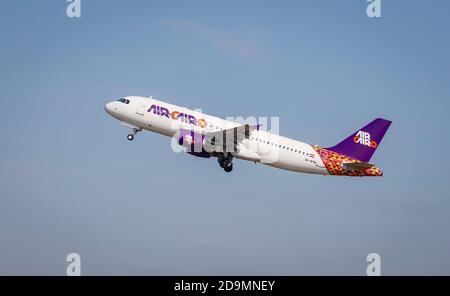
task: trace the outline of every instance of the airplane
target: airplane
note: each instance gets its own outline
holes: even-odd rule
[[[323,148],[316,145],[311,145],[261,129],[261,125],[255,124],[244,124],[223,119],[200,112],[161,101],[152,97],[134,96],[128,96],[106,103],[105,110],[109,115],[122,122],[122,125],[133,130],[126,138],[131,142],[138,133],[144,130],[155,132],[172,138],[176,143],[176,147],[182,147],[183,151],[195,156],[205,158],[216,157],[221,168],[226,172],[232,172],[234,158],[263,164],[277,168],[296,172],[323,175],[352,176],[383,176],[382,170],[369,162],[373,154],[380,144],[382,139],[392,122],[382,118],[377,118],[336,145],[328,148]]]

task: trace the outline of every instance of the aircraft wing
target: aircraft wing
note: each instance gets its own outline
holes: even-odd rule
[[[221,130],[216,132],[208,132],[204,134],[204,145],[207,149],[218,152],[229,152],[236,151],[237,145],[244,140],[249,138],[251,133],[255,130],[258,130],[260,125],[250,125],[246,124],[240,126],[228,129]]]

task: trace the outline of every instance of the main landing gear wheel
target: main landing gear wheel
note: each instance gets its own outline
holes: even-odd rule
[[[229,161],[225,160],[221,160],[223,161],[220,161],[219,165],[223,168],[225,169],[226,168],[230,166]]]
[[[134,139],[134,135],[133,134],[129,134],[127,137],[128,140],[131,141]]]
[[[232,171],[233,167],[233,165],[229,165],[229,166],[224,168],[224,171],[228,173]]]
[[[232,162],[233,156],[229,153],[222,153],[218,155],[218,162],[221,168],[222,168],[226,171],[224,172],[231,172],[233,168],[233,164]]]

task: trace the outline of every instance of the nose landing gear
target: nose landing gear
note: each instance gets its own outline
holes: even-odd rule
[[[138,132],[142,131],[142,128],[133,128],[133,132],[132,134],[128,134],[127,137],[127,138],[129,141],[133,141],[135,134],[136,136]]]

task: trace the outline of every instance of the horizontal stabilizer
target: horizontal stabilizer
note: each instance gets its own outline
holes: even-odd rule
[[[374,167],[374,165],[366,162],[353,162],[351,163],[343,163],[342,166],[345,169],[351,171],[361,171]]]

